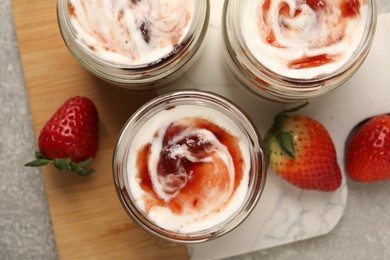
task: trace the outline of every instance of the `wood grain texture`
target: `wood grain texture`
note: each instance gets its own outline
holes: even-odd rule
[[[71,55],[63,42],[58,29],[56,17],[56,0],[13,0],[12,4],[15,24],[29,100],[32,113],[34,129],[37,137],[42,127],[52,114],[67,98],[77,95],[87,96],[93,100],[98,109],[100,120],[100,139],[99,150],[93,166],[97,172],[88,177],[81,177],[71,174],[59,172],[51,167],[42,169],[44,176],[46,190],[59,257],[61,259],[187,259],[186,246],[167,243],[148,234],[131,221],[123,209],[115,192],[111,168],[112,154],[117,137],[122,127],[132,113],[140,106],[155,96],[155,93],[136,93],[125,91],[109,85],[86,72],[75,60]]]

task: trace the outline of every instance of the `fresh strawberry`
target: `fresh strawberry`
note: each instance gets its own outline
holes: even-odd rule
[[[390,114],[384,114],[375,116],[362,122],[355,127],[350,134],[346,144],[345,163],[346,172],[351,179],[361,182],[375,182],[390,179]]]
[[[36,152],[36,160],[26,164],[25,166],[39,167],[51,163],[60,170],[72,171],[80,175],[87,176],[95,171],[89,167],[96,155],[98,144],[98,115],[96,107],[90,99],[83,97],[76,96],[67,100],[55,113],[42,129],[38,140],[39,152]]]
[[[340,169],[337,162],[335,147],[328,132],[324,126],[311,118],[300,115],[287,115],[307,105],[306,103],[295,108],[281,112],[274,117],[274,124],[265,136],[265,140],[267,151],[267,156],[270,168],[277,174],[292,184],[300,188],[304,189],[324,191],[335,191],[341,184],[342,178]]]

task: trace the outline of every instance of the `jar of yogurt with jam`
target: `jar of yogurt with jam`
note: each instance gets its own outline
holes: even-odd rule
[[[207,241],[224,235],[242,223],[255,206],[261,195],[264,187],[266,176],[265,152],[262,146],[261,138],[253,124],[243,112],[228,100],[218,95],[206,92],[187,90],[165,94],[147,103],[131,116],[120,134],[113,156],[113,171],[116,190],[126,212],[137,224],[147,231],[159,237],[170,241],[184,243],[195,243]]]
[[[224,41],[226,46],[224,50],[228,66],[234,73],[237,79],[257,95],[274,101],[289,102],[299,101],[318,96],[328,92],[343,84],[355,73],[362,63],[370,50],[376,26],[376,0],[240,0],[225,0],[222,23]]]
[[[208,27],[210,9],[208,0],[92,0],[57,0],[57,14],[60,31],[66,45],[76,60],[91,73],[109,82],[131,90],[139,90],[152,89],[167,84],[178,77],[190,67],[197,57]]]

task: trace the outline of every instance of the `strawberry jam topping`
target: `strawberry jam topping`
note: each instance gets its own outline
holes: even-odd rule
[[[340,7],[342,14],[343,17],[355,17],[359,15],[361,4],[359,1],[360,0],[347,0],[343,2]]]
[[[68,11],[76,38],[80,44],[87,48],[94,55],[101,59],[115,64],[124,65],[137,65],[153,63],[171,56],[176,47],[182,45],[191,26],[195,5],[193,0],[121,0],[110,1],[102,0],[68,0]]]
[[[290,62],[289,67],[291,69],[303,69],[307,68],[318,67],[335,61],[334,58],[330,57],[329,55],[323,54],[321,55],[320,55],[309,57],[304,57],[298,60],[296,60],[292,62]]]
[[[75,9],[73,5],[72,4],[68,2],[68,11],[70,16],[72,17],[76,17]]]
[[[317,67],[337,61],[326,52],[329,47],[337,45],[344,39],[349,31],[348,26],[349,20],[360,18],[362,4],[366,4],[365,0],[297,0],[293,1],[279,0],[262,0],[257,8],[258,16],[258,27],[264,42],[271,46],[284,49],[300,46],[304,48],[303,57],[289,61],[288,68],[294,70],[304,69]],[[342,53],[338,53],[331,56],[342,56]],[[325,52],[317,51],[324,49]]]
[[[220,211],[229,200],[236,190],[243,176],[244,162],[238,142],[238,138],[230,134],[225,130],[210,121],[200,118],[186,118],[179,121],[172,123],[165,129],[161,129],[155,134],[152,142],[143,146],[138,153],[137,160],[138,178],[141,188],[147,193],[144,197],[147,212],[154,206],[168,207],[174,214],[180,214],[192,212],[203,215]]]

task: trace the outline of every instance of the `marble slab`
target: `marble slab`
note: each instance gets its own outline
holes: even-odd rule
[[[332,230],[341,218],[347,201],[347,187],[345,179],[341,188],[333,193],[325,193],[299,190],[284,182],[270,171],[264,193],[252,215],[238,228],[221,239],[206,243],[189,247],[189,252],[192,259],[213,259],[231,256],[285,244],[326,234]],[[387,70],[390,66],[390,14],[379,15],[377,31],[372,49],[367,59],[357,74],[342,87],[320,98],[313,99],[308,107],[302,110],[301,113],[311,116],[324,124],[328,129],[335,143],[340,166],[343,170],[343,155],[344,143],[349,132],[356,123],[372,115],[389,112],[390,106],[388,99],[390,95],[390,75]],[[243,89],[237,86],[219,62],[218,42],[219,25],[214,20],[210,29],[216,33],[209,33],[207,53],[196,70],[187,74],[187,84],[193,87],[215,91],[230,98],[244,108],[254,120],[263,134],[271,123],[272,115],[286,106],[270,103],[253,97]],[[208,57],[216,57],[207,62]],[[214,75],[210,79],[206,75]],[[214,43],[215,49],[210,48]]]
[[[236,229],[222,238],[202,244],[188,246],[189,254],[192,259],[214,259],[232,256],[277,246],[315,237],[326,234],[332,230],[342,217],[347,201],[348,190],[344,176],[343,184],[336,192],[330,193],[300,190],[287,183],[269,171],[264,193],[254,211],[246,221]],[[223,47],[221,25],[222,1],[211,1],[212,8],[210,24],[203,53],[195,67],[185,74],[183,78],[162,92],[186,88],[193,88],[216,92],[232,100],[246,111],[256,124],[263,136],[271,125],[274,115],[289,106],[267,101],[255,96],[245,88],[239,85],[225,66],[221,48]],[[343,170],[343,155],[344,141],[353,125],[369,114],[370,110],[365,110],[366,113],[356,113],[355,101],[366,96],[365,91],[366,85],[370,83],[366,76],[375,68],[364,66],[356,76],[344,86],[323,97],[312,100],[309,106],[302,110],[301,113],[311,116],[324,124],[328,129],[335,143],[340,166]],[[358,86],[354,86],[357,78],[361,78]],[[384,108],[387,104],[383,102],[380,107]]]

